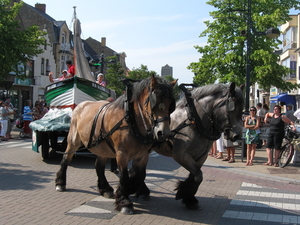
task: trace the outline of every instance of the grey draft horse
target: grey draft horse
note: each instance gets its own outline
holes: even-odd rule
[[[214,84],[196,88],[186,98],[182,98],[177,102],[175,111],[171,115],[171,130],[175,133],[170,143],[164,143],[152,148],[156,152],[165,156],[172,157],[181,165],[191,173],[185,181],[179,181],[175,200],[181,199],[188,209],[196,210],[200,208],[198,201],[195,197],[197,190],[203,179],[201,168],[208,156],[208,153],[214,141],[218,139],[223,131],[225,138],[235,141],[241,137],[242,131],[242,111],[244,102],[242,93],[243,85],[239,88],[235,87],[235,82],[229,85],[221,84]],[[194,106],[186,107],[191,104]]]

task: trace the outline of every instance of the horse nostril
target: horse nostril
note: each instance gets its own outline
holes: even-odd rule
[[[157,133],[157,137],[161,138],[163,136],[163,132],[162,131],[158,131]]]
[[[234,142],[238,140],[240,136],[238,135],[233,135],[232,140]]]

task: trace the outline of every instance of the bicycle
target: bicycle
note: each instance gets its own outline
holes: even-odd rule
[[[292,159],[294,155],[295,150],[298,150],[299,152],[300,138],[300,133],[297,132],[292,130],[292,127],[288,126],[286,129],[285,134],[285,138],[287,141],[287,143],[282,146],[279,156],[278,161],[279,166],[282,168],[283,168],[289,164]]]

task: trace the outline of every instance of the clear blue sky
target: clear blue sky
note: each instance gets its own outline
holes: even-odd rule
[[[101,37],[106,37],[106,45],[117,52],[126,52],[126,63],[129,69],[139,68],[141,64],[147,65],[149,70],[153,70],[160,74],[161,72],[161,67],[167,64],[173,67],[173,77],[179,79],[179,83],[192,83],[194,74],[186,67],[192,62],[197,62],[200,56],[201,56],[194,47],[196,45],[202,46],[206,44],[206,38],[199,38],[200,33],[206,28],[203,22],[210,19],[209,12],[216,9],[206,4],[206,0],[191,0],[187,1],[177,0],[153,0],[149,1],[137,0],[101,0],[97,1],[69,0],[42,0],[38,2],[46,5],[46,13],[56,20],[65,20],[70,28],[73,12],[73,6],[76,6],[77,17],[81,22],[83,39],[91,37],[97,40],[101,41]],[[36,0],[23,0],[28,4],[34,6],[37,2]]]

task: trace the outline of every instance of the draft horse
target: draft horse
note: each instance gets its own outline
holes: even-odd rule
[[[235,141],[241,137],[242,131],[242,121],[243,99],[242,91],[243,85],[239,88],[235,87],[235,82],[229,85],[221,84],[214,84],[196,88],[189,92],[184,86],[180,85],[186,95],[177,102],[175,111],[171,115],[171,127],[173,135],[170,142],[166,142],[157,146],[153,147],[153,150],[163,155],[172,157],[181,165],[191,173],[185,181],[179,181],[177,188],[176,200],[182,199],[187,208],[196,210],[200,208],[198,201],[195,197],[197,190],[203,179],[201,168],[207,158],[210,149],[214,141],[221,137],[223,131],[225,138]]]
[[[108,158],[116,158],[120,174],[120,179],[118,187],[115,194],[115,209],[125,214],[133,214],[133,204],[129,197],[130,194],[136,193],[143,183],[146,175],[146,167],[148,160],[149,151],[154,143],[164,141],[170,137],[170,114],[175,110],[175,102],[173,90],[177,80],[169,83],[160,77],[154,75],[146,79],[133,83],[126,79],[125,82],[127,89],[126,93],[113,102],[101,101],[94,102],[88,101],[83,102],[78,105],[73,112],[69,133],[67,139],[67,147],[61,163],[60,169],[57,173],[56,182],[56,191],[66,191],[66,174],[67,168],[76,150],[82,146],[84,146],[97,156],[95,166],[98,179],[98,189],[100,194],[106,197],[113,197],[114,192],[113,188],[109,185],[105,175],[105,164]],[[135,176],[129,178],[128,169],[128,161],[133,160],[136,170]],[[143,190],[145,194],[150,190]]]

